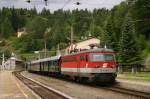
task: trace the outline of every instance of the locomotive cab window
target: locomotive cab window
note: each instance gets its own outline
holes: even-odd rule
[[[80,56],[80,61],[88,61],[88,59],[87,55],[85,56]]]
[[[84,61],[85,59],[85,57],[84,56],[80,56],[80,61]]]
[[[103,61],[114,61],[114,55],[112,54],[91,54],[90,56],[90,60],[94,62]]]
[[[114,59],[114,55],[110,54],[105,54],[105,61],[113,61]]]

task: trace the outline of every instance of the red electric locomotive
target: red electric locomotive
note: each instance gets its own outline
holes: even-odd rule
[[[116,74],[116,70],[117,64],[115,58],[115,53],[113,50],[109,49],[100,48],[98,49],[94,49],[78,52],[67,55],[61,56],[57,56],[41,59],[29,62],[28,65],[28,70],[32,72],[37,72],[47,74],[52,74],[56,76],[65,76],[70,77],[78,81],[83,80],[81,81],[92,82],[114,82],[117,75]]]
[[[115,52],[112,50],[110,49],[101,48],[97,49],[93,49],[80,52],[71,54],[70,55],[66,55],[61,57],[61,75],[69,76],[75,79],[76,80],[82,80],[98,82],[114,82],[117,75],[116,73],[116,69],[117,65],[115,57]]]

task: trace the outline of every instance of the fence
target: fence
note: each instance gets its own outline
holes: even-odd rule
[[[150,68],[149,70],[145,65],[137,64],[134,64],[130,65],[119,65],[118,68],[118,72],[122,73],[123,72],[133,72],[131,73],[140,72],[150,72]]]

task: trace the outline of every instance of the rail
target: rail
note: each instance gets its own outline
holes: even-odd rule
[[[44,85],[29,78],[27,78],[20,74],[20,72],[13,72],[14,75],[27,86],[32,90],[43,99],[73,99],[73,98],[61,92],[51,88]]]

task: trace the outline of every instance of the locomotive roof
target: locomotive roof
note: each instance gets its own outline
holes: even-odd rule
[[[45,58],[37,60],[31,61],[31,64],[42,62],[51,61],[52,60],[56,60],[60,59],[60,55],[58,56],[56,56]]]
[[[103,48],[98,48],[96,49],[92,49],[78,52],[70,54],[69,55],[74,55],[79,54],[92,52],[115,52],[111,49]],[[68,55],[64,55],[64,56],[68,56]]]

